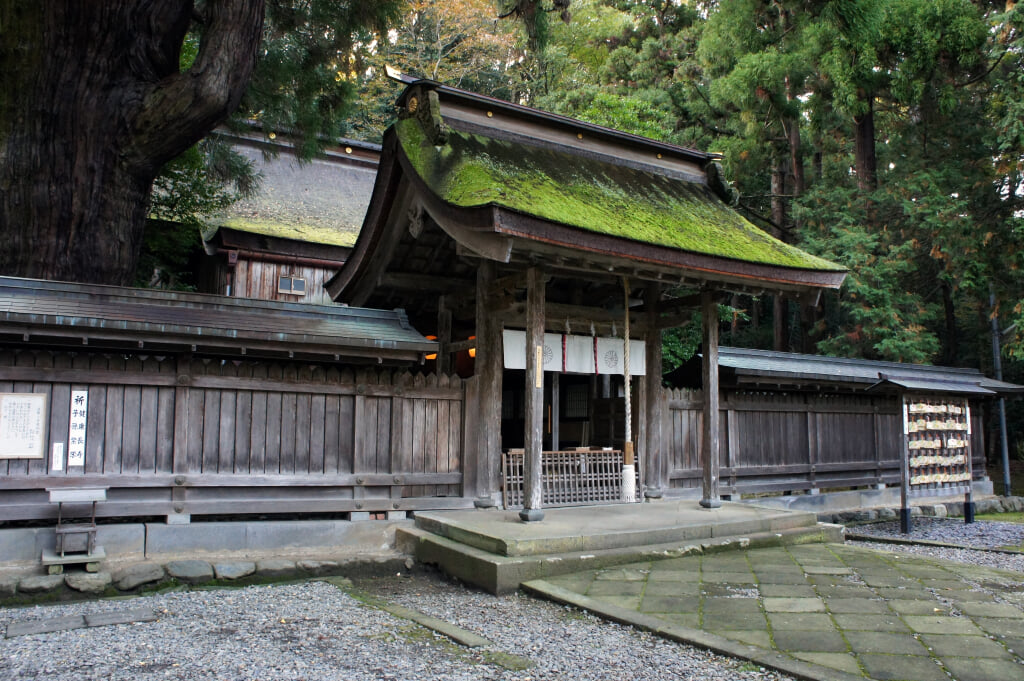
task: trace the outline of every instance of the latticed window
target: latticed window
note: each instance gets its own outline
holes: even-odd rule
[[[306,281],[303,277],[287,276],[280,276],[279,281],[278,292],[295,295],[305,295],[306,291]]]

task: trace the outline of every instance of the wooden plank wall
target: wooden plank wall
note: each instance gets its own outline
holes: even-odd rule
[[[721,483],[724,493],[741,493],[857,487],[881,483],[898,484],[901,423],[898,399],[891,396],[845,395],[756,391],[725,392],[721,405]],[[668,451],[671,488],[701,487],[701,466],[702,390],[665,390],[667,402],[666,444]],[[984,471],[984,453],[980,409],[975,409],[973,440],[975,471]]]
[[[323,286],[326,281],[332,277],[337,270],[310,266],[297,266],[285,263],[267,262],[240,257],[234,270],[234,290],[231,296],[290,302],[298,302],[331,305],[333,302]],[[304,278],[306,282],[306,292],[303,296],[278,292],[278,278],[285,275]]]
[[[111,486],[107,514],[144,515],[190,513],[385,511],[462,506],[464,385],[459,377],[413,375],[404,371],[341,368],[311,364],[20,350],[0,352],[0,392],[36,392],[50,395],[47,460],[0,460],[0,519],[51,516],[44,488],[63,485]],[[67,443],[71,390],[89,390],[85,467],[50,471],[50,453],[55,442]]]

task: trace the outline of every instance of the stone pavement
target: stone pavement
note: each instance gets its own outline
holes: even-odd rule
[[[719,552],[581,572],[525,583],[527,590],[613,619],[787,672],[799,678],[838,681],[848,679],[927,681],[1016,681],[1024,679],[1024,574],[837,544],[812,544]]]

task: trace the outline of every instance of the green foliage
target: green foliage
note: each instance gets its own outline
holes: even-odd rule
[[[251,196],[259,190],[260,178],[246,159],[232,150],[221,138],[212,135],[164,166],[154,183],[150,207],[150,215],[136,272],[135,285],[172,288],[190,288],[194,286],[193,266],[196,255],[201,249],[201,236],[206,217],[220,212],[238,199]]]
[[[255,120],[268,132],[285,130],[295,136],[301,156],[308,158],[321,148],[325,139],[332,140],[338,136],[351,109],[359,79],[365,68],[369,46],[396,20],[404,3],[397,0],[382,0],[374,2],[334,2],[330,0],[268,0],[260,60],[239,111],[240,116]]]

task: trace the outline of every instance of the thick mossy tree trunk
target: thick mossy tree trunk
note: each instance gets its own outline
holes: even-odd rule
[[[199,140],[237,106],[254,67],[263,17],[262,0],[209,0],[198,12],[193,3],[176,0],[47,0],[9,0],[0,7],[0,274],[38,278],[125,285],[131,281],[139,253],[152,181],[163,165]],[[180,50],[191,25],[202,31],[196,62],[185,72],[179,71]]]

